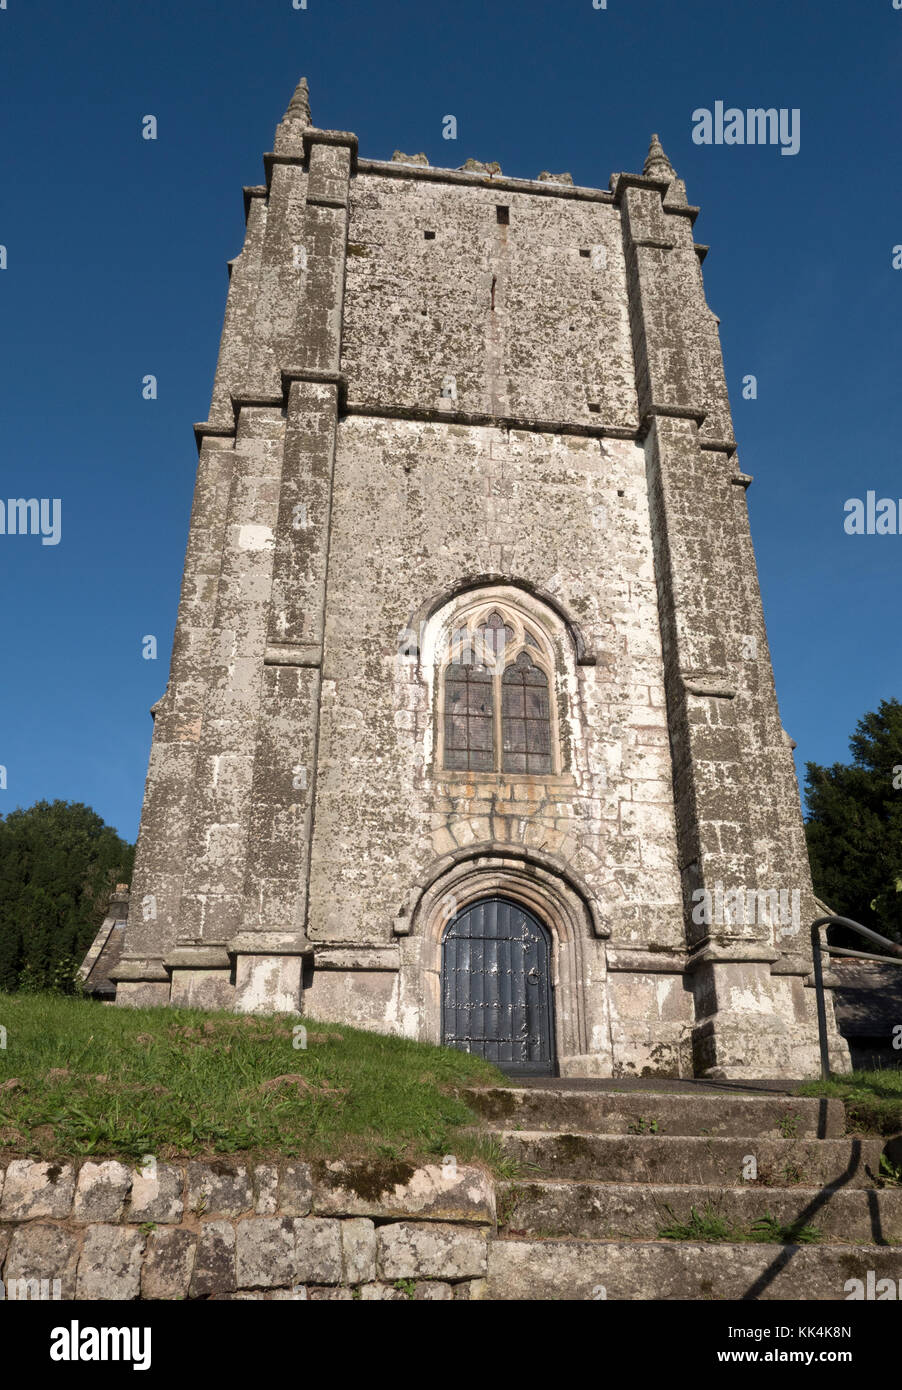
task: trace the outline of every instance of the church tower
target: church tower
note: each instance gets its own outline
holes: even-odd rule
[[[118,1002],[299,1013],[478,1051],[514,1074],[800,1077],[817,1072],[817,1027],[807,927],[816,915],[790,744],[779,718],[736,448],[715,318],[705,301],[694,209],[655,135],[641,175],[614,174],[606,191],[574,186],[569,174],[516,180],[471,159],[459,170],[432,168],[423,156],[362,160],[355,134],[315,128],[303,81],[278,127],[263,186],[245,188],[248,233],[232,271],[210,417],[196,427],[199,463],[169,683],[156,717],[126,937],[115,977]],[[828,1010],[837,1070],[849,1065]]]

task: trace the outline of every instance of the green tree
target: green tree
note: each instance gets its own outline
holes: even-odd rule
[[[0,990],[33,989],[73,989],[76,970],[103,919],[115,883],[130,881],[135,850],[85,804],[43,801],[0,818]]]
[[[809,761],[806,765],[807,841],[815,889],[836,913],[847,916],[895,940],[902,940],[902,702],[895,699],[881,702],[877,711],[863,716],[850,740],[851,764],[836,763],[830,769]],[[868,949],[860,937],[854,938],[859,948]]]

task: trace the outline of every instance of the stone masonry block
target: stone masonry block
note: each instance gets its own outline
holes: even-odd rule
[[[188,1165],[187,1195],[186,1204],[188,1210],[203,1215],[236,1217],[253,1210],[255,1201],[252,1181],[246,1166],[229,1164],[224,1162],[207,1163],[193,1162]]]
[[[376,1274],[376,1236],[374,1222],[363,1218],[341,1221],[341,1236],[344,1271],[344,1280],[350,1284],[359,1284],[374,1281]]]
[[[378,1266],[381,1276],[386,1279],[453,1279],[482,1277],[487,1271],[487,1231],[450,1225],[401,1222],[380,1227],[378,1234]]]
[[[73,1299],[76,1293],[76,1273],[79,1249],[78,1239],[74,1234],[59,1226],[35,1222],[19,1226],[12,1232],[3,1279],[8,1286],[12,1280],[50,1280],[60,1279],[60,1298]]]
[[[75,1188],[75,1173],[72,1166],[25,1160],[13,1160],[7,1167],[0,1211],[0,1219],[13,1221],[46,1218],[64,1219],[70,1214]]]
[[[232,1224],[227,1221],[211,1221],[203,1224],[200,1229],[189,1293],[192,1298],[230,1296],[236,1288],[236,1235]]]
[[[134,1300],[140,1297],[142,1258],[145,1240],[143,1234],[135,1228],[101,1224],[87,1227],[78,1265],[76,1295],[77,1300]]]
[[[146,1299],[160,1299],[171,1300],[187,1298],[191,1283],[198,1237],[194,1231],[173,1228],[152,1231],[148,1236],[141,1281],[141,1298]]]
[[[183,1171],[177,1166],[158,1163],[154,1169],[138,1169],[133,1173],[128,1218],[132,1222],[179,1223],[182,1218],[184,1207],[182,1195],[185,1181]]]
[[[72,1214],[73,1219],[82,1222],[115,1222],[121,1218],[126,1198],[130,1190],[132,1178],[131,1171],[123,1164],[112,1160],[97,1164],[89,1162],[82,1165],[78,1175]]]

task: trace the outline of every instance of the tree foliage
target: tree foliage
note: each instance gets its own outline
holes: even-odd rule
[[[56,801],[43,801],[0,818],[0,991],[56,989],[72,990],[75,972],[103,919],[114,884],[130,880],[135,850],[85,804]]]
[[[902,940],[902,702],[893,699],[881,702],[877,711],[864,714],[849,742],[853,761],[826,768],[810,761],[806,765],[806,796],[809,814],[806,834],[815,890],[837,914],[847,916],[895,940]],[[859,949],[869,949],[859,937],[854,938]]]

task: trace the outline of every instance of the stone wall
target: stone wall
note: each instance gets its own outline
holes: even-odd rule
[[[487,1265],[487,1242],[495,1220],[494,1186],[481,1168],[397,1165],[386,1177],[386,1165],[284,1162],[248,1164],[226,1160],[166,1163],[134,1169],[116,1161],[53,1164],[15,1159],[0,1168],[0,1271],[7,1296],[18,1296],[21,1281],[35,1281],[63,1299],[183,1299],[440,1300],[481,1298]]]
[[[351,189],[342,369],[348,376],[348,406],[385,407],[395,417],[409,410],[448,411],[578,425],[603,424],[633,434],[639,425],[627,302],[626,267],[618,213],[609,192],[510,180],[499,181],[457,171],[415,170],[372,161],[362,163]],[[454,377],[454,400],[441,395],[445,376]],[[499,208],[506,209],[507,222],[499,223]]]

